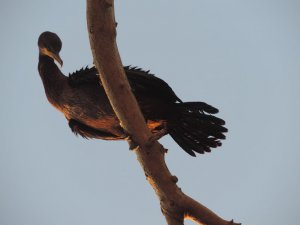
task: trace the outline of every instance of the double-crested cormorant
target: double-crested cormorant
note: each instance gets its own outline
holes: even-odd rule
[[[85,138],[94,138],[108,140],[117,140],[124,139],[128,137],[120,125],[119,121],[114,112],[99,79],[99,75],[95,67],[89,68],[84,68],[67,76],[62,73],[54,61],[62,65],[63,63],[59,55],[62,45],[60,38],[54,33],[48,31],[41,34],[38,40],[39,54],[39,59],[38,70],[43,83],[46,95],[49,101],[53,106],[64,114],[69,123],[71,130]],[[199,153],[210,152],[212,148],[221,146],[220,139],[226,139],[223,133],[228,131],[223,125],[226,123],[223,120],[212,115],[218,112],[217,109],[203,102],[182,102],[168,85],[167,83],[146,71],[133,67],[124,67],[129,82],[150,130],[155,134],[170,134],[173,139],[190,155],[195,156],[195,152]]]

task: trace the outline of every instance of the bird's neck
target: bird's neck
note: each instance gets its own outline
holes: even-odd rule
[[[61,95],[63,91],[64,87],[66,83],[67,77],[63,75],[63,74],[55,63],[53,59],[45,55],[40,54],[39,57],[38,71],[43,82],[44,88],[48,99],[51,103],[58,106],[61,99]]]

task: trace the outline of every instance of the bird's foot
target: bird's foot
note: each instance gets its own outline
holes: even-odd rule
[[[158,140],[162,137],[168,133],[166,129],[162,129],[160,130],[159,130],[152,134],[152,135],[147,142],[147,144],[148,146],[153,144],[154,142]]]
[[[126,135],[125,139],[128,143],[129,147],[129,150],[134,150],[138,148],[139,146],[136,141],[134,141],[130,134],[126,131],[124,129],[124,131]]]
[[[138,148],[139,147],[137,143],[129,136],[128,135],[125,139],[125,141],[126,139],[129,145],[129,150],[134,150]]]

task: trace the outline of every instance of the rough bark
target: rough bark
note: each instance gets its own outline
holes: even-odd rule
[[[178,180],[177,177],[172,175],[166,166],[164,158],[166,150],[156,141],[152,140],[152,136],[147,126],[139,108],[135,98],[132,93],[123,68],[116,42],[116,24],[114,14],[114,0],[87,0],[87,20],[90,42],[95,64],[101,75],[101,80],[110,101],[116,114],[121,122],[122,127],[124,128],[138,146],[135,150],[137,158],[145,173],[146,178],[153,188],[157,195],[160,201],[161,209],[169,225],[182,225],[185,218],[191,219],[199,224],[214,225],[233,225],[238,224],[231,221],[227,221],[221,218],[201,204],[184,194],[176,184]]]

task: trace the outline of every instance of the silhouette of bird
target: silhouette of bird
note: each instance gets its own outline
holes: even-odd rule
[[[60,38],[54,33],[47,31],[41,34],[38,40],[39,54],[38,70],[43,83],[46,95],[49,102],[57,109],[63,113],[67,120],[72,131],[76,134],[88,139],[92,138],[108,140],[119,140],[126,139],[128,135],[124,131],[120,125],[119,121],[112,108],[99,78],[100,76],[95,67],[89,68],[87,67],[66,76],[60,70],[54,61],[58,62],[62,66],[63,62],[59,55],[62,45]],[[224,134],[228,130],[224,127],[225,121],[211,114],[219,113],[217,109],[203,102],[182,102],[176,95],[167,83],[147,71],[134,67],[126,66],[124,69],[132,90],[137,100],[146,122],[151,132],[159,137],[169,134],[182,149],[192,156],[196,156],[195,152],[199,153],[210,152],[211,148],[215,148],[221,145],[220,139],[226,139]]]

